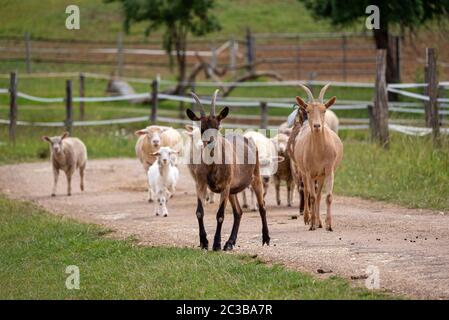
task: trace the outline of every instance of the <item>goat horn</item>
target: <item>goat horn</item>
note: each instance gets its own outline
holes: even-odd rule
[[[191,92],[191,94],[194,99],[200,108],[200,112],[201,116],[205,116],[205,113],[204,108],[200,101],[199,97],[193,92]]]
[[[211,108],[210,113],[211,116],[215,116],[215,107],[217,96],[219,92],[219,89],[216,89],[213,96],[211,104]]]
[[[314,100],[313,94],[312,93],[309,88],[302,84],[299,84],[300,88],[301,86],[307,94],[308,96],[309,102],[313,102]]]
[[[326,84],[321,90],[319,96],[319,100],[322,104],[323,103],[324,97],[324,95],[326,91],[330,85],[330,83]]]

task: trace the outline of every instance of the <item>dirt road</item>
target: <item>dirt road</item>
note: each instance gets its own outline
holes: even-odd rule
[[[271,186],[267,196],[268,219],[272,241],[269,247],[261,247],[261,225],[258,212],[244,212],[237,245],[234,251],[255,254],[269,262],[279,262],[297,270],[310,272],[320,276],[339,275],[363,285],[367,267],[374,266],[378,268],[381,288],[416,298],[449,298],[449,217],[439,212],[407,209],[387,204],[346,197],[334,197],[334,233],[321,229],[311,232],[300,219],[291,219],[297,212],[296,208],[286,208],[285,203],[286,193],[282,194],[283,205],[275,206],[274,187]],[[88,165],[86,191],[81,195],[77,176],[74,180],[72,197],[65,196],[66,185],[64,176],[61,175],[57,198],[50,197],[52,179],[51,168],[49,162],[1,166],[0,171],[0,191],[12,198],[31,200],[56,213],[60,213],[83,221],[101,224],[114,229],[119,236],[135,235],[143,244],[196,247],[199,243],[197,221],[194,213],[196,201],[193,181],[185,167],[181,167],[181,176],[176,195],[169,203],[169,218],[157,217],[153,214],[153,205],[146,202],[144,173],[137,160],[129,159],[91,160]],[[210,244],[215,230],[215,215],[217,204],[208,204],[206,208],[205,224]],[[229,208],[223,228],[223,240],[227,240],[232,224],[232,216]],[[326,273],[320,274],[319,269]]]

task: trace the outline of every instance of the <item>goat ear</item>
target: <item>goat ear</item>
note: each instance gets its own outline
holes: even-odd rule
[[[154,156],[159,156],[160,154],[160,152],[158,151],[154,152],[151,154]]]
[[[200,121],[200,118],[197,116],[195,114],[191,109],[187,109],[186,112],[187,115],[190,120],[195,121]]]
[[[51,141],[49,137],[47,136],[42,136],[42,140],[45,141],[52,143],[51,142]]]
[[[217,118],[219,120],[217,121],[221,121],[225,118],[226,118],[229,112],[229,108],[228,107],[224,107],[220,112]]]
[[[328,108],[332,106],[336,101],[336,96],[333,96],[332,98],[328,100],[325,104],[326,108]]]
[[[146,129],[143,129],[135,131],[135,135],[136,135],[138,136],[147,134],[147,130]]]
[[[179,154],[179,152],[175,150],[171,150],[170,153],[171,154]]]
[[[189,132],[193,132],[194,128],[192,125],[185,125],[185,129]]]
[[[69,132],[64,132],[62,136],[61,135],[61,139],[64,139],[68,137],[69,136]]]
[[[307,103],[306,103],[298,96],[296,96],[296,101],[298,105],[299,105],[302,110],[306,110],[307,108]]]

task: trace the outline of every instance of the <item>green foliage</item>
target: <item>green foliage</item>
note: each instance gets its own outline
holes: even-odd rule
[[[186,42],[188,34],[191,33],[196,36],[202,36],[216,30],[220,27],[215,18],[211,13],[214,4],[214,0],[104,0],[107,2],[121,2],[124,15],[124,24],[125,30],[129,31],[130,27],[133,23],[147,22],[148,24],[145,30],[146,35],[160,28],[164,28],[163,39],[163,43],[164,49],[168,52],[171,62],[171,53],[174,48],[177,52],[177,56],[185,57],[183,52],[186,48]],[[179,61],[177,63],[184,63]]]
[[[388,25],[394,25],[398,26],[402,29],[408,29],[413,30],[429,21],[436,19],[448,18],[449,6],[449,0],[414,0],[394,1],[372,0],[341,1],[329,0],[299,0],[312,12],[315,17],[329,19],[333,25],[344,25],[352,23],[367,15],[365,11],[367,6],[372,5],[378,6],[380,10],[380,17],[381,29],[388,30]]]
[[[8,200],[0,195],[0,299],[315,299],[387,299],[393,297],[365,289],[351,287],[347,281],[337,277],[321,280],[307,274],[290,271],[279,265],[267,266],[258,259],[249,256],[209,252],[185,248],[163,247],[143,247],[136,245],[136,238],[125,241],[113,240],[103,235],[110,235],[111,231],[97,226],[79,223],[61,216],[51,215],[36,206],[29,203]],[[80,271],[80,290],[66,290],[65,283],[67,276],[64,269],[69,265],[77,265]]]

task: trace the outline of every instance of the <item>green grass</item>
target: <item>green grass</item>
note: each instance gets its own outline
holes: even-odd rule
[[[0,31],[0,35],[15,36],[22,37],[25,32],[31,32],[31,36],[37,38],[58,38],[84,40],[106,40],[115,41],[118,33],[122,28],[122,19],[120,3],[105,4],[103,0],[53,0],[31,1],[0,0],[0,20],[2,24]],[[329,24],[321,21],[317,23],[310,15],[299,1],[295,0],[270,1],[266,0],[218,0],[213,12],[222,26],[220,31],[209,35],[210,40],[220,36],[229,36],[233,34],[237,36],[243,36],[246,27],[251,27],[254,32],[304,32],[335,31]],[[80,8],[80,30],[66,30],[65,25],[65,20],[67,16],[64,9],[71,4],[77,4]],[[131,28],[130,33],[125,39],[129,40],[143,40],[146,24],[137,24]],[[150,36],[150,39],[161,40],[161,30]]]
[[[290,271],[279,265],[267,266],[258,259],[245,255],[235,255],[169,247],[144,247],[136,245],[135,241],[114,240],[103,236],[111,231],[92,225],[79,223],[60,216],[51,215],[29,203],[9,200],[0,196],[0,294],[0,299],[314,299],[380,299],[393,298],[384,294],[350,286],[347,281],[337,277],[321,280],[307,274]],[[65,270],[68,265],[77,265],[80,271],[80,290],[69,290],[64,287],[67,276]]]
[[[397,203],[408,207],[423,208],[431,208],[449,212],[449,141],[446,137],[442,142],[441,148],[435,149],[429,137],[414,137],[393,133],[389,150],[385,150],[365,139],[347,136],[344,140],[344,159],[335,181],[335,191],[340,194],[382,200]]]

